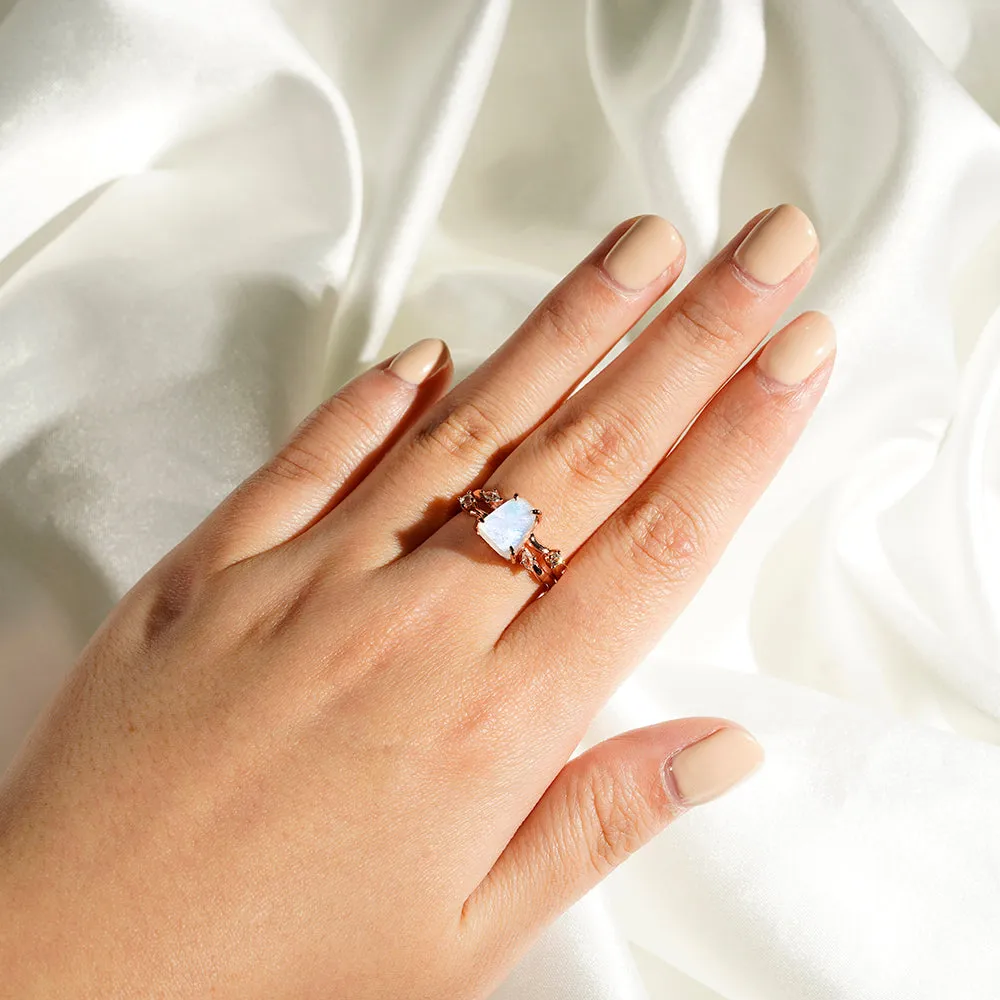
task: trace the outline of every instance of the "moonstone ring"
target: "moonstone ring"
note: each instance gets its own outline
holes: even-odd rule
[[[566,568],[558,550],[550,549],[538,542],[533,533],[542,512],[516,493],[506,501],[497,490],[477,489],[465,494],[458,499],[462,509],[478,519],[477,533],[500,555],[515,564],[520,563],[546,591],[556,583]]]

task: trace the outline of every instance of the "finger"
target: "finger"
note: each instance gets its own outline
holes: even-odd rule
[[[602,357],[618,342],[670,285],[683,268],[683,243],[673,226],[657,216],[645,216],[617,228],[543,300],[511,338],[495,354],[426,414],[400,442],[388,461],[357,490],[341,512],[350,517],[352,538],[367,535],[380,549],[372,554],[380,563],[417,544],[452,514],[451,500],[476,481],[562,401]]]
[[[817,236],[807,217],[794,206],[780,206],[743,232],[675,298],[631,346],[556,412],[509,457],[487,481],[506,498],[517,492],[544,513],[536,535],[539,541],[569,556],[638,488],[703,407],[742,364],[808,280],[816,260]],[[458,576],[458,587],[490,593],[488,626],[503,627],[535,592],[535,583],[527,573],[515,574],[497,560],[486,566],[476,557],[483,542],[472,533],[467,518],[455,517],[429,545],[460,553],[465,557],[435,571]]]
[[[427,339],[413,344],[390,360],[364,372],[319,406],[298,427],[280,451],[228,496],[203,525],[201,532],[214,538],[215,561],[219,569],[280,545],[308,528],[345,497],[378,461],[398,435],[446,391],[453,369],[447,346],[440,340]]]
[[[685,810],[715,798],[752,773],[764,759],[761,746],[743,729],[723,719],[693,718],[664,723],[623,734],[598,745],[565,765],[515,834],[492,869],[464,906],[464,920],[473,933],[504,954],[516,951]]]
[[[786,327],[713,400],[667,459],[625,505],[579,550],[566,574],[543,600],[532,603],[511,625],[498,646],[504,662],[518,663],[546,635],[560,635],[560,643],[549,643],[549,666],[539,667],[539,690],[560,708],[560,718],[576,728],[608,696],[627,670],[651,647],[699,587],[736,530],[784,460],[812,412],[828,380],[835,347],[834,328],[821,313],[805,313]],[[563,707],[571,691],[573,711]],[[534,708],[544,716],[545,705]]]

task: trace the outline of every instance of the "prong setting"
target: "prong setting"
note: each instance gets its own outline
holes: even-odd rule
[[[531,527],[541,519],[542,512],[537,508],[531,507],[515,492],[508,502],[497,489],[480,489],[467,492],[459,498],[460,508],[477,519],[477,532],[493,549],[516,565],[520,564],[542,588],[542,594],[550,589],[562,575],[566,567],[559,550],[549,548],[538,541]],[[503,513],[503,520],[485,523],[506,504],[512,505]],[[511,535],[518,544],[505,543],[506,549],[498,548],[499,539]]]

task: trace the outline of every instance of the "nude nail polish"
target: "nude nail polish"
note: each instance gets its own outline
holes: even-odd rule
[[[796,206],[785,204],[772,209],[748,234],[735,252],[734,259],[737,266],[752,279],[764,285],[777,285],[790,276],[810,255],[818,244],[817,234],[809,218]]]
[[[629,291],[640,291],[661,275],[677,260],[683,249],[683,241],[674,226],[659,216],[648,215],[640,218],[622,235],[605,257],[603,267],[609,277],[617,284]]]
[[[412,385],[419,385],[442,366],[447,357],[448,350],[444,342],[438,339],[423,339],[408,347],[397,355],[388,367],[388,370],[404,381]]]
[[[794,386],[808,378],[829,356],[835,348],[836,340],[834,326],[823,313],[813,311],[802,314],[773,336],[761,352],[757,360],[758,369],[769,379],[786,386]]]
[[[682,806],[693,806],[707,802],[719,796],[755,771],[763,761],[763,748],[746,730],[726,726],[677,751],[665,764],[663,774],[668,793]]]

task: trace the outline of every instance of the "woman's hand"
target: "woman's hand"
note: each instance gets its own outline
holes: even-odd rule
[[[309,417],[279,455],[250,478],[127,595],[94,638],[0,787],[0,957],[5,987],[16,997],[469,998],[486,994],[545,925],[681,812],[722,792],[759,763],[758,744],[733,722],[690,718],[628,733],[566,763],[595,712],[686,603],[790,448],[827,382],[834,341],[829,323],[817,313],[800,316],[734,376],[807,281],[818,253],[815,232],[802,212],[784,205],[748,224],[619,357],[571,397],[573,388],[679,276],[685,255],[679,235],[656,216],[620,226],[560,284],[492,358],[445,396],[452,369],[444,345],[427,340],[357,378]],[[537,535],[571,563],[564,577],[539,601],[533,577],[491,551],[455,498],[482,484],[526,497],[545,513]]]

